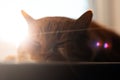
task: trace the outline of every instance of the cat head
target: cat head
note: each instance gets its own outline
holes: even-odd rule
[[[36,53],[38,53],[40,58],[45,59],[52,59],[59,60],[64,58],[62,57],[68,58],[70,60],[86,60],[90,59],[91,55],[91,51],[87,43],[88,37],[86,30],[89,26],[91,22],[92,18],[92,11],[88,11],[83,14],[82,16],[75,20],[75,19],[68,18],[64,17],[47,17],[39,19],[33,19],[32,17],[22,10],[22,14],[27,22],[28,23],[29,31],[29,39],[36,43],[38,43],[40,48],[39,48],[38,52],[34,52],[33,55],[31,54],[34,58],[36,57]],[[33,48],[34,47],[37,46],[32,44]],[[85,50],[86,48],[87,50],[87,51]]]

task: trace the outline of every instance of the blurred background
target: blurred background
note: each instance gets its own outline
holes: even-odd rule
[[[120,33],[120,8],[119,10],[120,4],[120,0],[87,0],[89,5],[89,8],[93,10],[94,14],[94,19],[99,22],[103,24],[107,25],[107,27],[113,30],[115,30],[119,35]]]
[[[16,59],[8,55],[16,55],[16,52],[17,48],[22,40],[24,39],[27,34],[27,24],[22,15],[21,14],[21,10],[25,10],[28,13],[34,18],[36,19],[47,16],[63,16],[72,18],[76,19],[80,17],[85,11],[89,10],[89,9],[93,11],[93,20],[94,20],[104,25],[106,25],[106,27],[113,30],[119,34],[120,34],[120,22],[119,24],[120,18],[120,8],[119,10],[120,4],[120,0],[0,0],[0,60],[6,59],[4,57],[8,56],[6,60],[10,60],[9,59],[13,60]]]

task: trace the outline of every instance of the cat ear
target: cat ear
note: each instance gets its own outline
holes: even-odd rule
[[[90,24],[92,19],[92,15],[93,15],[91,10],[90,10],[86,12],[81,16],[81,17],[76,20],[76,23],[83,28],[85,28],[89,27]]]
[[[21,12],[23,16],[29,25],[30,24],[31,24],[35,22],[35,19],[34,19],[23,10],[21,10]]]

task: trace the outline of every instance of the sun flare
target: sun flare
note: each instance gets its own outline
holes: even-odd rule
[[[70,1],[69,2],[68,7],[66,7],[66,5],[68,2],[69,1],[62,0],[58,1],[54,0],[50,1],[46,0],[42,1],[44,0],[10,0],[12,1],[8,0],[4,0],[0,1],[0,11],[1,9],[0,18],[0,39],[1,39],[5,41],[10,42],[16,45],[17,46],[18,46],[20,42],[24,39],[27,34],[27,24],[22,15],[21,16],[21,11],[22,9],[26,11],[34,18],[38,18],[46,16],[61,16],[72,17],[74,18],[79,17],[82,12],[85,11],[85,10],[87,6],[87,2],[82,0],[76,0],[76,3],[74,0]],[[81,7],[82,9],[80,10],[76,9],[76,7]],[[75,4],[73,8],[73,3]],[[57,3],[59,5],[56,5]],[[54,4],[55,2],[56,4]],[[61,5],[62,3],[62,7]],[[39,6],[39,10],[38,8]],[[71,10],[72,8],[72,12]],[[67,13],[66,11],[67,9]],[[50,3],[52,4],[49,4]],[[57,7],[54,7],[55,6]]]
[[[16,54],[16,50],[19,45],[25,38],[27,36],[28,26],[26,22],[21,13],[21,10],[24,10],[31,15],[35,19],[47,16],[64,16],[73,18],[77,18],[88,8],[86,0],[79,0],[73,1],[75,0],[69,0],[69,2],[64,0],[32,0],[1,0],[0,3],[0,11],[1,9],[0,16],[0,44],[3,44],[1,45],[0,46],[0,59],[1,61],[1,57],[5,56],[6,54],[10,57],[7,58],[13,59],[15,59],[7,54]],[[15,48],[8,44],[8,45],[6,44],[4,45],[3,42],[6,43],[9,43],[15,46]],[[6,48],[6,46],[7,46],[9,47]],[[80,9],[77,8],[79,7]],[[3,45],[5,46],[4,48]],[[67,3],[67,7],[66,5]],[[73,5],[74,3],[74,7]]]

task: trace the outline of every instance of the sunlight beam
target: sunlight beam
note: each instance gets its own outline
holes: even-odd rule
[[[28,26],[24,18],[21,14],[21,10],[23,10],[30,14],[32,17],[36,19],[47,16],[63,16],[72,18],[76,18],[75,19],[81,16],[81,14],[85,12],[86,11],[88,7],[87,2],[87,0],[0,0],[0,32],[0,44],[2,40],[3,41],[12,44],[16,46],[16,49],[11,49],[12,46],[9,46],[9,50],[7,47],[5,50],[5,47],[3,48],[3,46],[0,46],[0,50],[1,49],[4,49],[4,51],[0,51],[0,56],[2,56],[6,54],[10,57],[7,58],[13,59],[15,59],[7,54],[15,54],[16,52],[16,50],[20,43],[24,40],[27,35]]]

